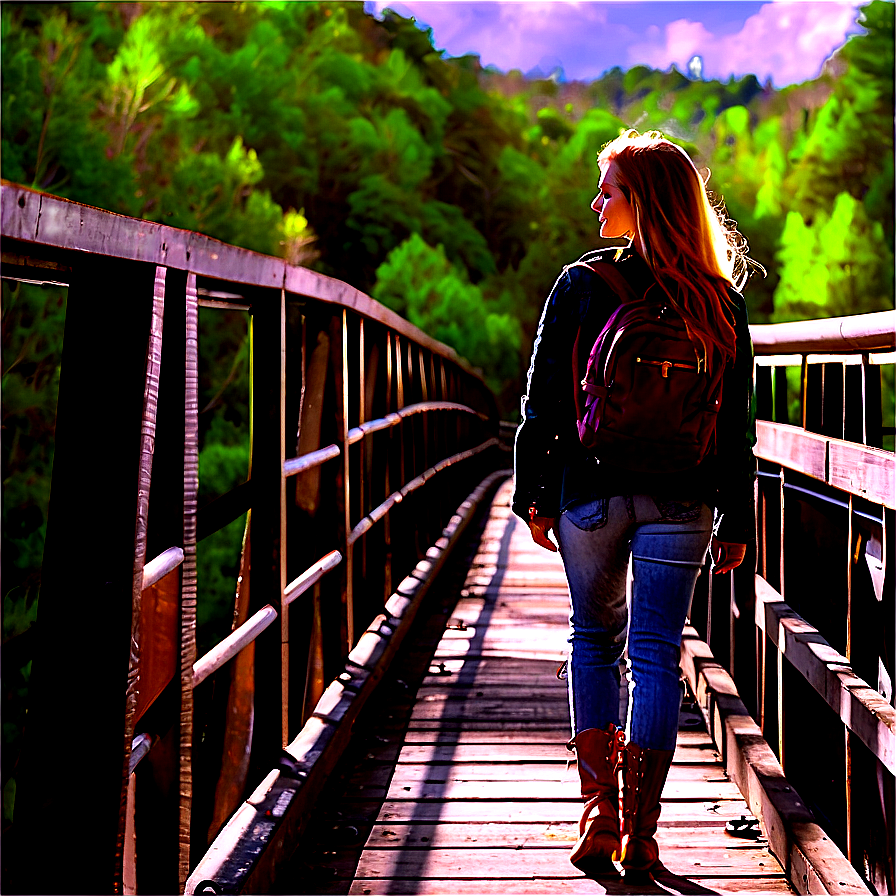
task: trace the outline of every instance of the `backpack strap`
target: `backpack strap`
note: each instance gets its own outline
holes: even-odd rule
[[[602,328],[595,330],[594,326],[587,326],[587,317],[580,325],[573,349],[572,366],[574,397],[577,420],[583,420],[585,410],[584,394],[581,382],[592,347]],[[586,268],[603,279],[618,298],[621,304],[627,304],[638,300],[626,279],[617,269],[614,262],[596,260],[591,263],[580,261],[568,266],[567,269],[580,266]],[[596,389],[606,392],[604,388],[593,385],[588,391]]]
[[[617,295],[622,303],[634,302],[638,298],[634,293],[625,277],[619,272],[614,262],[606,261],[598,261],[590,262],[579,261],[567,267],[584,267],[601,277]]]

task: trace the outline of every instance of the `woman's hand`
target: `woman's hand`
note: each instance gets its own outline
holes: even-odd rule
[[[711,541],[711,555],[713,562],[713,574],[720,574],[729,572],[741,564],[746,554],[746,544],[721,542],[714,536]]]
[[[530,519],[528,524],[533,541],[540,546],[552,552],[558,552],[558,547],[549,539],[548,535],[555,527],[557,519],[553,517],[549,517],[534,515]]]

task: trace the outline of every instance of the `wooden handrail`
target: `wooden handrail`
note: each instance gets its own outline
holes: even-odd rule
[[[481,380],[481,376],[451,348],[433,338],[397,314],[346,283],[285,261],[221,242],[202,234],[117,214],[28,188],[5,180],[0,181],[0,230],[6,239],[138,262],[148,262],[167,267],[190,271],[199,276],[252,287],[285,288],[287,292],[344,307],[383,325],[461,367],[467,373]]]
[[[855,733],[892,774],[896,774],[896,710],[855,673],[849,660],[831,646],[818,630],[790,608],[778,592],[769,585],[762,576],[756,575],[755,621],[757,628],[765,634],[789,662],[839,715],[847,728]]]
[[[750,330],[756,354],[810,353],[881,350],[896,348],[896,311],[884,311],[846,317],[768,324],[752,324]]]

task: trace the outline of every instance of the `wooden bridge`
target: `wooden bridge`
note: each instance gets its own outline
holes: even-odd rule
[[[668,873],[646,888],[582,877],[565,859],[578,806],[575,772],[568,764],[565,687],[554,675],[565,648],[566,597],[560,567],[533,546],[507,509],[509,434],[483,381],[454,353],[344,283],[197,235],[129,219],[4,183],[2,193],[2,277],[68,288],[51,499],[24,745],[17,769],[15,818],[3,844],[3,892],[76,893],[312,892],[359,893],[894,892],[894,511],[896,500],[892,421],[882,416],[882,377],[892,383],[896,312],[754,328],[758,420],[757,550],[733,575],[700,579],[681,658],[690,689],[659,831]],[[250,339],[251,467],[244,483],[199,505],[199,311],[242,320]],[[204,599],[195,561],[204,539],[247,514],[231,635],[199,657],[195,624]],[[758,840],[725,833],[726,820],[758,818]]]

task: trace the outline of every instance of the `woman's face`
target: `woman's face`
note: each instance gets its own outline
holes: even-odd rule
[[[610,161],[608,165],[601,165],[601,177],[598,188],[598,193],[590,206],[600,216],[600,236],[610,239],[635,235],[636,226],[633,209],[617,183],[617,167],[615,161]]]

